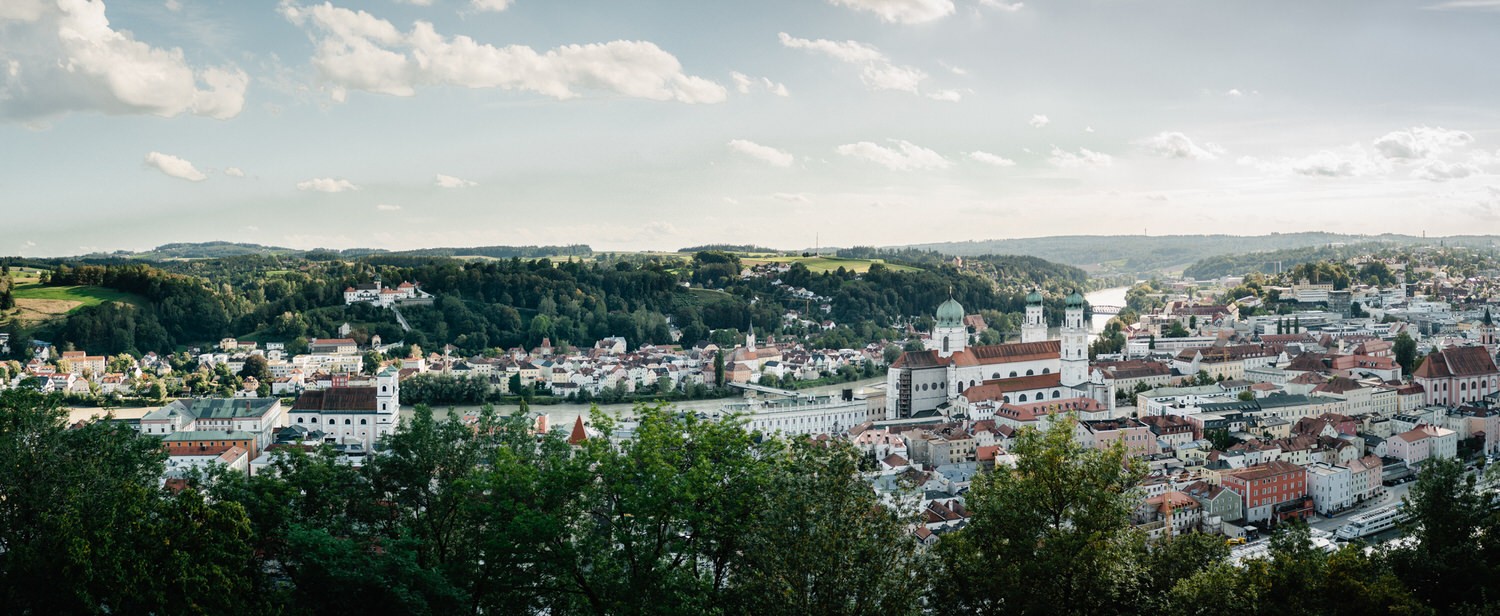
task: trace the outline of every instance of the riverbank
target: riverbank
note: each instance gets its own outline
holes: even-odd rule
[[[136,420],[161,407],[138,407],[107,409],[95,407],[69,407],[70,424],[110,415],[111,410],[116,419]],[[531,407],[531,412],[548,414],[552,425],[557,426],[573,422],[578,416],[588,416],[594,404],[558,404]],[[811,388],[797,391],[801,395],[823,395],[839,393],[844,389],[853,389],[856,393],[865,388],[884,382],[884,376]],[[728,405],[742,402],[745,398],[736,396],[718,399],[681,401],[671,404],[676,408],[687,411],[706,412],[710,413],[721,410]],[[636,406],[632,403],[598,405],[599,410],[608,415],[621,418],[631,417]],[[478,411],[482,405],[454,405],[434,408],[434,416],[444,418],[453,413],[461,414]],[[519,404],[493,405],[500,414],[513,413],[519,409]],[[404,405],[401,412],[403,418],[411,417],[414,407]],[[287,425],[284,414],[282,425]]]

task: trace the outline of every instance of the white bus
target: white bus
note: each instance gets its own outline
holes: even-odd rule
[[[1336,536],[1342,540],[1351,540],[1376,534],[1396,527],[1404,518],[1402,510],[1402,505],[1398,503],[1355,516],[1346,524],[1336,531]]]

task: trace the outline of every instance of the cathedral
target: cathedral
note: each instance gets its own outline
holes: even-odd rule
[[[1084,298],[1075,291],[1066,298],[1064,320],[1058,341],[1049,339],[1041,292],[1034,291],[1027,296],[1020,342],[971,347],[963,306],[951,298],[937,307],[936,323],[923,351],[906,352],[890,366],[887,376],[886,420],[941,418],[962,395],[970,403],[980,396],[1001,404],[1084,398],[1091,398],[1112,409],[1114,405],[1114,393],[1100,371],[1090,371],[1088,356],[1089,327],[1084,317]]]

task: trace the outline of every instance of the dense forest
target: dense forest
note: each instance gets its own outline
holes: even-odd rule
[[[1201,280],[1213,279],[1225,276],[1245,275],[1250,273],[1277,274],[1303,264],[1327,261],[1342,261],[1357,256],[1368,255],[1390,250],[1390,245],[1377,243],[1360,243],[1343,245],[1329,245],[1240,254],[1219,255],[1200,260],[1182,271],[1184,276]]]
[[[96,264],[28,262],[53,269],[45,284],[99,286],[140,295],[139,304],[111,303],[81,308],[33,333],[38,338],[100,354],[163,352],[216,341],[225,336],[288,342],[333,335],[342,323],[351,323],[360,342],[372,336],[431,349],[450,344],[469,354],[523,345],[529,348],[549,337],[555,344],[589,345],[606,336],[624,336],[632,345],[672,343],[675,329],[685,344],[711,339],[719,330],[742,331],[753,323],[761,332],[811,336],[811,344],[826,348],[846,348],[900,336],[897,329],[911,322],[924,327],[936,306],[951,295],[973,312],[985,312],[1002,321],[1023,311],[1025,290],[1038,285],[1048,290],[1052,318],[1060,317],[1062,295],[1089,282],[1080,270],[1031,258],[993,257],[994,275],[982,276],[960,271],[938,260],[916,261],[917,271],[875,265],[863,275],[840,269],[816,274],[799,263],[778,278],[739,278],[740,260],[731,253],[704,250],[687,260],[646,255],[596,261],[507,258],[472,260],[387,253],[351,259],[318,256],[257,255],[147,263],[133,261]],[[400,309],[413,330],[402,331],[391,312],[366,305],[344,306],[342,292],[346,287],[369,282],[378,276],[390,284],[414,280],[437,298],[429,305],[407,305]],[[829,331],[808,331],[782,318],[790,310],[805,312],[816,320],[831,319],[841,326]],[[790,288],[801,288],[825,300],[813,301],[791,295]]]
[[[969,256],[987,254],[1031,255],[1054,262],[1087,268],[1093,273],[1146,275],[1175,272],[1211,257],[1249,252],[1312,248],[1334,244],[1380,243],[1393,247],[1415,246],[1489,248],[1500,236],[1456,236],[1433,238],[1395,234],[1358,235],[1318,232],[1272,234],[1263,236],[1206,235],[1170,235],[1064,236],[924,244],[911,246],[918,249],[932,250],[951,255]]]
[[[386,441],[388,451],[359,467],[343,464],[328,450],[282,450],[270,471],[251,477],[230,470],[190,476],[184,485],[159,488],[164,454],[155,441],[107,420],[71,429],[57,399],[30,391],[0,391],[0,604],[11,614],[575,614],[1088,615],[1487,614],[1500,587],[1500,521],[1494,497],[1452,460],[1429,460],[1408,496],[1409,540],[1395,546],[1351,544],[1330,553],[1313,547],[1306,526],[1291,522],[1273,532],[1266,557],[1234,564],[1223,538],[1189,532],[1151,542],[1129,524],[1143,471],[1123,451],[1082,448],[1065,421],[1046,431],[1023,430],[1012,448],[1018,466],[979,474],[965,497],[971,522],[924,549],[908,531],[919,493],[915,484],[889,508],[859,475],[868,462],[845,442],[786,441],[746,432],[739,422],[706,422],[664,409],[641,408],[633,440],[612,444],[608,419],[594,419],[602,434],[571,447],[561,431],[533,437],[527,419],[483,413],[474,427],[420,410]]]

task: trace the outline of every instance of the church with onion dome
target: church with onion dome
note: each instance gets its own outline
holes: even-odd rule
[[[978,420],[992,416],[996,407],[1011,404],[1091,399],[1112,410],[1114,403],[1113,388],[1098,371],[1090,371],[1088,356],[1089,326],[1084,317],[1084,299],[1076,290],[1065,299],[1065,313],[1059,339],[1049,339],[1041,292],[1033,290],[1027,297],[1020,342],[971,346],[964,307],[952,297],[937,307],[935,326],[924,342],[925,350],[904,352],[888,370],[885,408],[887,421],[964,418]]]

